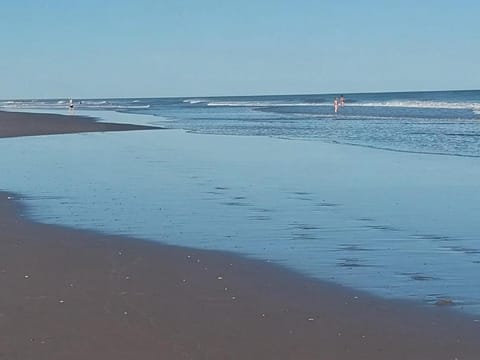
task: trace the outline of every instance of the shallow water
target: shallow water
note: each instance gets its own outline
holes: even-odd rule
[[[24,194],[33,218],[46,222],[152,239],[168,243],[202,248],[227,250],[278,263],[314,277],[330,280],[390,298],[404,298],[432,304],[440,299],[451,298],[459,309],[480,315],[480,248],[479,233],[480,194],[478,187],[480,160],[476,158],[393,152],[315,141],[286,140],[267,137],[205,135],[187,133],[181,130],[161,130],[118,133],[84,134],[8,139],[0,140],[1,189]],[[138,122],[148,122],[150,118],[124,114],[104,113],[106,120]]]

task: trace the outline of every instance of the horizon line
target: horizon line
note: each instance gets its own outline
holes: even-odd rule
[[[285,93],[263,94],[237,95],[196,95],[174,96],[135,96],[105,97],[59,97],[37,98],[14,98],[0,99],[0,101],[18,101],[41,100],[48,100],[73,99],[89,100],[102,99],[106,100],[121,99],[173,99],[196,98],[212,98],[255,97],[286,96],[321,96],[341,94],[348,95],[382,94],[392,94],[415,93],[427,93],[450,92],[459,92],[480,91],[480,87],[479,89],[456,89],[434,90],[405,90],[383,91],[348,92],[337,92],[307,93]]]

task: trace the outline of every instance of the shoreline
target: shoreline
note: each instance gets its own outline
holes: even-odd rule
[[[128,359],[135,355],[143,359],[153,359],[162,356],[172,359],[196,358],[215,359],[307,359],[326,358],[345,359],[358,358],[383,359],[476,359],[480,353],[480,323],[447,308],[427,308],[403,301],[384,300],[364,293],[305,277],[278,266],[228,253],[178,247],[127,237],[107,235],[32,222],[24,217],[21,203],[17,204],[16,195],[2,192],[0,196],[0,222],[3,240],[0,244],[2,296],[0,320],[4,325],[0,342],[0,347],[7,358],[68,359]]]
[[[0,279],[3,290],[0,299],[0,354],[7,358],[34,359],[130,359],[134,356],[144,359],[157,359],[161,357],[172,359],[314,359],[322,358],[347,359],[477,359],[480,353],[480,324],[469,317],[443,307],[429,308],[402,301],[383,300],[364,293],[305,277],[276,265],[222,252],[190,249],[126,237],[108,235],[33,222],[24,217],[25,209],[14,194],[0,193],[1,260]],[[42,131],[57,133],[53,123],[41,122]]]

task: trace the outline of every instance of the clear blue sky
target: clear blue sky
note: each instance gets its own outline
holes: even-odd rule
[[[106,97],[184,96],[315,93],[458,89],[480,89],[480,0],[391,0],[337,0],[243,0],[239,1],[219,0],[70,0],[6,0],[1,3],[0,26],[1,71],[0,98]]]

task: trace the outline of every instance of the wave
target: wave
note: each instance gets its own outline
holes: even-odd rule
[[[206,106],[214,106],[237,107],[280,107],[311,106],[330,106],[333,104],[323,102],[321,103],[306,102],[298,103],[300,102],[295,103],[283,102],[265,102],[261,101],[253,102],[246,101],[232,102],[223,102],[208,102]]]
[[[197,104],[203,104],[214,107],[215,106],[222,107],[220,106],[229,107],[263,107],[286,106],[329,106],[332,104],[325,102],[294,102],[266,101],[237,101],[233,100],[229,101],[217,101],[210,99],[187,99],[182,101],[185,103],[194,105]]]
[[[194,104],[204,103],[207,103],[208,102],[207,100],[199,99],[187,99],[182,101],[185,103]]]
[[[352,106],[375,107],[392,107],[415,108],[420,108],[443,109],[456,109],[458,110],[467,109],[475,111],[480,111],[480,103],[470,102],[452,102],[430,101],[413,100],[405,101],[401,101],[391,100],[393,101],[377,102],[362,103],[346,104]]]
[[[412,100],[403,101],[399,100],[380,101],[368,102],[348,102],[348,98],[345,106],[352,107],[383,107],[406,108],[419,108],[465,110],[473,110],[477,115],[480,114],[480,103],[476,102],[448,102],[434,101]],[[190,99],[188,100],[184,100],[185,103],[194,104],[202,103],[208,106],[229,107],[312,107],[318,107],[333,106],[332,102],[296,102],[256,101],[212,101],[197,99]]]
[[[103,100],[99,101],[100,100],[83,100],[79,103],[87,105],[102,105],[107,104],[107,101]]]
[[[20,100],[18,101],[6,101],[0,102],[0,108],[7,109],[63,109],[67,108],[67,101],[60,100],[58,101],[26,101]],[[110,110],[133,109],[149,109],[151,104],[141,105],[133,105],[130,103],[121,104],[123,103],[110,103],[106,101],[100,101],[81,100],[73,102],[77,109],[100,110]]]
[[[255,108],[259,110],[269,108],[300,108],[333,107],[332,102],[323,99],[307,98],[303,99],[298,97],[294,98],[271,98],[267,99],[255,98],[246,99],[234,98],[189,98],[181,101],[187,106],[232,107]],[[435,109],[468,110],[472,111],[476,116],[480,116],[480,102],[470,101],[443,101],[421,100],[386,100],[348,99],[347,97],[345,106],[352,108],[368,107],[373,108],[412,108]],[[155,99],[150,100],[126,99],[88,99],[84,100],[78,99],[73,101],[77,109],[109,110],[134,109],[144,110],[156,105]],[[7,109],[62,109],[67,106],[68,101],[64,99],[52,99],[50,100],[6,100],[0,101],[0,108]]]
[[[129,105],[111,104],[107,104],[103,105],[99,104],[98,105],[90,104],[75,104],[76,109],[84,109],[105,110],[112,110],[133,109],[149,109],[151,105]]]

